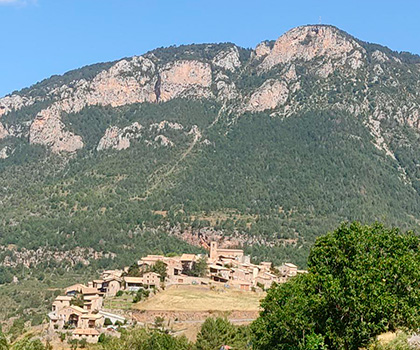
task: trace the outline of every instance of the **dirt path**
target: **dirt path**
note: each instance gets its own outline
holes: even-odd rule
[[[162,168],[157,170],[152,174],[150,179],[153,183],[146,191],[145,196],[140,198],[132,198],[142,201],[146,200],[157,187],[162,184],[163,181],[168,177],[176,170],[178,166],[192,151],[199,140],[201,139],[202,135],[198,127],[194,125],[189,133],[195,134],[193,140],[187,149],[182,153],[180,158],[175,162],[175,164],[170,167],[168,171],[167,171],[161,175],[157,175],[159,171],[162,171]],[[152,178],[155,177],[155,180]]]

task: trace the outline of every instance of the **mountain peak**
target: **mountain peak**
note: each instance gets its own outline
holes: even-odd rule
[[[344,59],[355,50],[364,52],[364,50],[356,40],[343,31],[336,27],[328,25],[306,25],[293,28],[281,36],[276,40],[272,49],[268,53],[261,65],[262,70],[268,70],[278,64],[285,63],[296,60],[301,60],[308,61],[318,57],[325,56],[332,59]]]

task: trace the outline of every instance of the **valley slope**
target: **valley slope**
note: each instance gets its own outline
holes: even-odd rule
[[[122,266],[134,262],[140,254],[152,252],[198,251],[215,237],[226,245],[244,245],[255,260],[292,261],[304,267],[309,247],[318,235],[334,228],[342,221],[357,220],[368,222],[378,220],[407,229],[418,229],[420,216],[419,171],[420,56],[398,53],[379,45],[363,42],[332,26],[316,25],[293,28],[275,41],[264,41],[254,49],[245,49],[229,43],[189,45],[157,49],[144,55],[86,67],[50,78],[0,99],[0,262],[10,275],[23,266],[51,272],[58,268]]]

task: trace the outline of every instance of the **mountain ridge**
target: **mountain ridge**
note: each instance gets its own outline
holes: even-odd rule
[[[155,64],[151,59],[156,58],[165,65],[165,57],[158,58],[160,53],[164,53],[172,48],[152,50],[144,55],[90,66],[67,73],[77,75],[82,71],[88,71],[87,78],[81,79],[64,79],[66,74],[62,76],[61,87],[53,81],[61,78],[55,75],[52,79],[52,87],[48,84],[51,80],[46,80],[22,91],[28,91],[27,95],[19,93],[0,98],[0,116],[32,105],[45,103],[50,106],[45,109],[35,109],[36,119],[32,121],[32,129],[29,133],[30,142],[50,145],[53,151],[58,152],[62,151],[73,152],[83,147],[83,141],[75,135],[63,132],[59,114],[78,111],[85,106],[100,104],[115,106],[139,102],[156,102],[163,101],[176,97],[191,88],[201,85],[201,91],[191,92],[197,98],[234,99],[240,97],[235,85],[225,77],[213,77],[211,68],[201,62],[204,58],[187,49],[191,47],[204,52],[215,48],[222,57],[213,57],[213,65],[226,70],[232,73],[244,64],[244,69],[254,60],[262,59],[257,75],[280,64],[301,59],[308,60],[327,54],[334,60],[350,50],[354,51],[353,57],[347,59],[355,70],[367,56],[365,46],[370,44],[360,41],[336,27],[327,25],[308,25],[294,28],[282,35],[274,42],[273,47],[265,46],[267,41],[260,43],[255,50],[249,51],[250,57],[240,57],[239,51],[246,51],[231,43],[190,45],[173,48],[183,54],[176,60],[178,67],[169,67],[163,75],[172,74],[167,84],[160,89],[161,79],[161,72],[156,71],[157,78],[150,82],[150,86],[146,84],[149,75],[154,74]],[[267,86],[260,86],[261,91],[255,90],[256,95],[251,97],[251,106],[244,106],[245,110],[256,110],[273,109],[282,104],[287,94],[286,88],[277,82],[267,81]],[[33,91],[41,90],[45,84],[49,95],[56,99],[68,98],[60,103],[53,105],[40,93],[31,97]],[[399,60],[394,53],[381,46],[382,51],[374,51],[376,60],[388,60],[383,51],[387,51],[394,60]],[[327,77],[335,69],[330,62],[319,68],[318,73],[320,77]],[[15,134],[14,126],[0,125],[0,138]],[[129,80],[119,81],[120,76],[139,69],[144,70],[141,75]],[[267,106],[265,99],[274,97],[270,92],[273,88],[280,99]],[[200,80],[181,78],[182,74],[192,74],[203,74]],[[220,96],[213,96],[207,88],[216,84]],[[296,74],[292,65],[284,77],[293,79]],[[124,101],[119,101],[117,96],[111,96],[113,92],[126,95]],[[92,96],[87,93],[83,96],[84,90],[94,90],[98,96]],[[67,80],[70,84],[66,92],[66,85]],[[285,57],[285,52],[289,52],[289,57]],[[96,84],[88,84],[96,79]],[[193,57],[202,59],[194,61]],[[314,37],[315,43],[310,43]],[[77,96],[80,90],[82,96]],[[176,54],[171,58],[178,58]],[[142,82],[135,81],[142,78]],[[155,89],[159,85],[159,92]],[[161,90],[165,93],[161,97]],[[48,137],[55,134],[55,138]],[[310,53],[308,48],[313,48]],[[181,79],[180,83],[175,81]]]
[[[344,220],[381,221],[406,228],[418,228],[420,201],[419,146],[420,80],[419,57],[361,41],[335,27],[326,25],[309,25],[293,28],[274,41],[263,41],[254,49],[243,49],[231,43],[188,45],[153,50],[143,55],[90,66],[48,79],[0,100],[0,179],[7,185],[0,189],[6,210],[0,215],[0,245],[36,246],[42,240],[57,241],[56,250],[98,246],[117,255],[136,254],[129,240],[151,230],[164,231],[195,244],[214,238],[229,245],[245,245],[255,259],[288,259],[303,265],[309,247],[317,236]]]

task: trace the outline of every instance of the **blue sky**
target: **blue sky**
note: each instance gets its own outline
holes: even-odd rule
[[[215,42],[232,42],[245,47],[253,47],[262,40],[276,38],[289,29],[298,25],[318,23],[321,16],[322,23],[335,25],[361,39],[382,44],[399,51],[408,51],[420,54],[420,23],[418,19],[420,14],[420,0],[363,0],[330,0],[306,1],[236,0],[83,0],[0,0],[0,96],[32,84],[54,74],[59,74],[88,64],[113,60],[127,56],[138,55],[157,47],[192,43]]]

